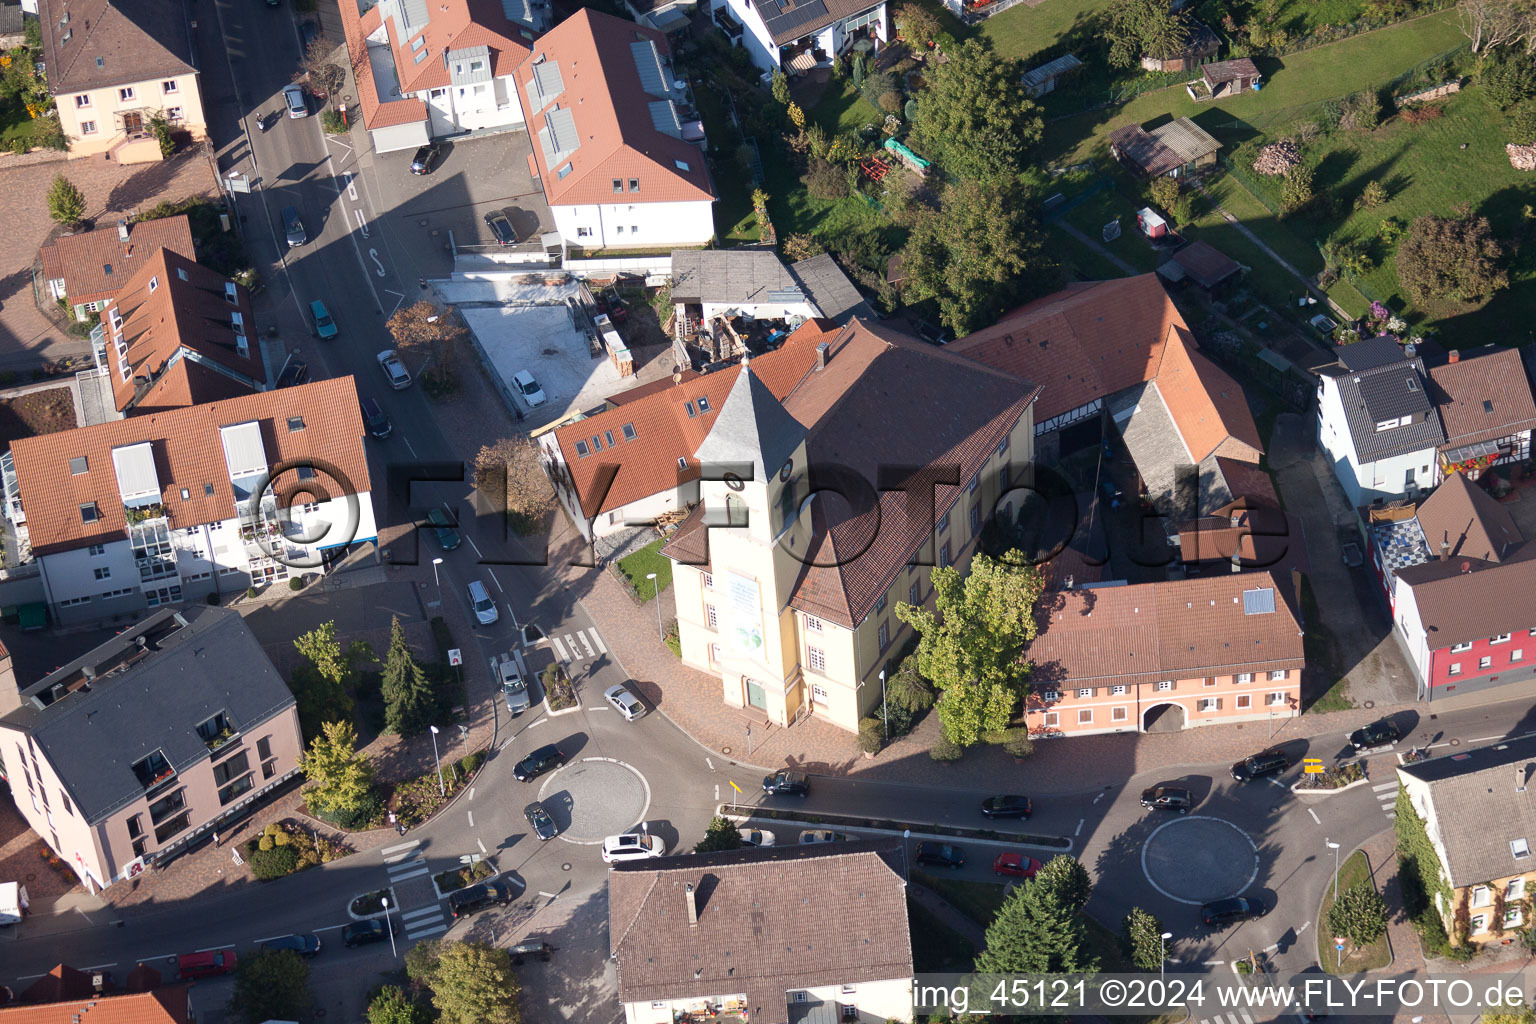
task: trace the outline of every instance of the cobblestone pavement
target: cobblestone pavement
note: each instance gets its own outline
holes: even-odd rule
[[[89,359],[89,342],[62,332],[39,308],[33,298],[32,270],[39,248],[63,231],[51,221],[44,198],[55,175],[64,174],[81,190],[86,200],[86,218],[99,227],[109,226],[119,217],[163,200],[174,201],[197,195],[218,195],[218,184],[208,150],[201,146],[185,150],[167,162],[124,166],[107,159],[68,160],[35,154],[24,163],[7,156],[0,164],[0,209],[6,210],[6,235],[11,241],[0,247],[0,369],[27,370],[68,357]]]

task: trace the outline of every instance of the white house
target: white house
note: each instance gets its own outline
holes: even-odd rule
[[[889,38],[890,23],[884,0],[873,4],[866,0],[816,0],[810,3],[798,3],[794,0],[712,0],[712,17],[731,39],[744,46],[757,66],[768,72],[781,69],[788,73],[802,73],[816,67],[829,67],[833,57],[846,53],[864,40],[873,53]]]
[[[360,409],[352,377],[341,377],[18,440],[11,445],[11,468],[25,530],[56,623],[87,622],[218,593],[228,594],[322,570],[325,559],[376,537]]]
[[[655,30],[584,7],[543,37],[516,72],[516,88],[533,139],[533,156],[557,230],[568,245],[587,250],[702,245],[715,236],[712,208],[715,196],[705,158],[703,130],[687,102],[684,85],[674,77],[666,37]]]
[[[673,1024],[689,1013],[707,1013],[723,1024],[878,1024],[912,1020],[912,954],[906,905],[905,854],[899,842],[881,840],[809,845],[796,844],[615,864],[609,874],[610,942],[626,1024]]]
[[[513,71],[551,20],[549,0],[503,0],[498,4],[472,0],[387,0],[371,5],[347,1],[340,4],[346,42],[358,89],[357,105],[377,153],[417,147],[432,139],[482,130],[512,127],[523,123],[523,111],[514,94]]]

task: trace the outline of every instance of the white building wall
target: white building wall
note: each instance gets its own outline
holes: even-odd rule
[[[808,319],[816,315],[808,303],[772,303],[750,304],[705,301],[701,304],[702,314],[706,320],[720,315],[744,315],[751,319],[787,319],[797,317]]]
[[[1414,469],[1414,483],[1421,488],[1433,487],[1436,471],[1434,450],[1430,448],[1365,464],[1358,461],[1338,390],[1333,381],[1325,378],[1320,389],[1318,415],[1318,443],[1329,456],[1335,472],[1353,507],[1368,504],[1377,497],[1396,498],[1404,495],[1407,469]]]
[[[50,604],[70,606],[71,602],[127,587],[138,588],[140,581],[131,547],[125,538],[105,544],[103,554],[93,555],[87,547],[47,555],[43,557],[49,589]],[[97,578],[98,570],[109,573],[105,578]]]
[[[855,1006],[861,1017],[873,1016],[888,1021],[910,1021],[913,1015],[912,980],[908,977],[846,986],[836,985],[805,988],[810,1000]],[[790,999],[796,990],[790,989]]]
[[[520,125],[525,122],[521,105],[518,101],[512,76],[503,76],[477,86],[454,86],[444,90],[435,90],[415,94],[432,108],[442,111],[450,125],[449,131],[472,131]],[[434,118],[433,134],[439,134],[439,126]]]
[[[1429,670],[1429,650],[1427,644],[1427,634],[1422,623],[1413,589],[1394,576],[1393,580],[1394,596],[1394,619],[1417,674],[1416,682],[1420,697],[1422,697]]]
[[[604,248],[648,248],[705,244],[715,235],[711,200],[699,201],[586,205],[553,205],[551,209],[557,230],[568,243],[589,249]]]
[[[713,0],[711,12],[725,6],[745,28],[742,38],[742,44],[751,57],[754,64],[765,71],[776,70],[779,66],[779,51],[758,14],[746,0]]]

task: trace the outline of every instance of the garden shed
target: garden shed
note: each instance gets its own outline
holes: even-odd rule
[[[1054,90],[1058,78],[1076,71],[1082,67],[1082,62],[1073,54],[1067,54],[1026,72],[1022,77],[1022,84],[1030,97],[1036,98]]]
[[[1144,70],[1155,72],[1168,72],[1189,71],[1214,59],[1220,49],[1220,39],[1209,27],[1198,21],[1190,21],[1189,26],[1189,38],[1183,49],[1177,53],[1164,57],[1144,55],[1141,60],[1141,65]]]
[[[1116,159],[1150,177],[1166,176],[1179,177],[1216,163],[1216,155],[1221,147],[1218,141],[1188,118],[1182,117],[1150,131],[1134,124],[1123,126],[1107,135],[1111,153]]]

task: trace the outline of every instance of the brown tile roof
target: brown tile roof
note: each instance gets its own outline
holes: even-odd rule
[[[40,250],[44,277],[50,280],[63,278],[69,302],[76,304],[110,298],[118,292],[138,269],[163,246],[191,260],[196,259],[188,216],[182,215],[128,224],[129,240],[121,242],[117,225],[77,234],[65,235]]]
[[[1107,140],[1117,158],[1136,167],[1149,176],[1160,176],[1182,165],[1185,161],[1159,138],[1143,129],[1137,124],[1129,124],[1108,133]]]
[[[428,117],[426,103],[417,97],[402,98],[381,97],[377,91],[366,42],[367,38],[381,27],[381,8],[375,5],[360,14],[357,4],[342,3],[340,7],[344,34],[358,91],[358,105],[361,110],[365,127],[371,130],[425,121]]]
[[[273,391],[14,441],[11,450],[34,551],[41,555],[121,538],[127,525],[111,454],[115,447],[152,441],[162,501],[176,528],[222,521],[236,516],[233,491],[219,427],[259,420],[268,466],[312,458],[322,470],[319,482],[326,485],[325,467],[334,467],[340,479],[352,483],[347,493],[366,494],[372,489],[363,445],[363,428],[354,381],[348,376]],[[95,502],[100,519],[90,524],[82,522],[79,506]],[[86,457],[86,472],[73,475],[69,461],[78,456]],[[304,430],[289,431],[287,419],[298,416],[304,420]]]
[[[1213,85],[1243,79],[1259,78],[1259,71],[1251,59],[1244,57],[1203,65],[1203,77],[1207,83]]]
[[[1417,518],[1432,556],[1443,552],[1451,557],[1469,557],[1492,562],[1502,561],[1523,543],[1524,539],[1509,512],[1481,487],[1467,480],[1463,473],[1452,473],[1417,509]]]
[[[1244,569],[1274,569],[1286,576],[1292,568],[1305,572],[1309,570],[1302,521],[1276,508],[1258,507],[1250,510],[1235,508],[1225,515],[1205,517],[1180,524],[1177,535],[1180,560],[1188,564],[1207,563],[1230,563],[1235,553]]]
[[[1237,263],[1204,241],[1196,241],[1175,253],[1172,258],[1184,271],[1188,277],[1204,288],[1212,289],[1242,269]]]
[[[702,443],[741,370],[737,364],[704,376],[685,371],[679,385],[666,378],[609,399],[616,407],[557,428],[553,434],[565,460],[585,515],[591,517],[696,479],[700,471],[694,453]],[[816,345],[836,332],[829,326],[810,320],[791,335],[779,349],[750,361],[751,369],[781,401],[816,362]],[[696,402],[701,395],[707,398],[712,411],[698,414]],[[592,454],[582,457],[575,448],[578,441],[584,442]],[[625,440],[624,425],[634,427],[635,440]],[[617,469],[605,493],[603,475]],[[689,461],[686,471],[676,468],[679,457]],[[604,439],[611,431],[617,444],[609,447]],[[600,451],[592,450],[593,437],[599,438]]]
[[[1269,474],[1257,464],[1219,456],[1214,459],[1214,467],[1223,477],[1230,496],[1230,502],[1245,507],[1267,506],[1273,508],[1280,508],[1280,502]]]
[[[200,363],[185,358],[177,360],[151,385],[134,399],[129,414],[137,416],[248,395],[254,393],[252,389],[229,377]]]
[[[859,842],[818,847],[790,846],[671,858],[616,866],[609,872],[610,944],[617,965],[619,998],[623,1002],[744,994],[748,998],[747,1019],[757,1024],[773,1024],[787,1019],[787,990],[817,986],[866,983],[911,976],[912,952],[906,910],[906,886],[899,865],[900,851],[886,842]],[[689,925],[686,885],[693,885],[697,924]]]
[[[42,32],[50,92],[56,97],[100,87],[151,81],[195,72],[192,43],[183,6],[170,0],[70,0],[39,0],[37,10]]]
[[[1165,346],[1175,327],[1188,329],[1154,272],[1129,278],[1076,285],[1030,303],[1004,316],[999,323],[952,342],[946,349],[1041,385],[1042,391],[1035,414],[1038,423],[1157,376]]]
[[[646,91],[629,45],[651,40],[662,57],[670,52],[663,33],[583,7],[536,42],[533,54],[518,69],[514,78],[549,205],[611,204],[616,201],[611,181],[639,179],[640,191],[623,193],[622,203],[712,201],[714,197],[702,150],[656,128],[648,104],[663,99]],[[548,116],[557,108],[572,115],[579,144],[569,158],[571,170],[561,178],[557,173],[566,163],[551,167],[539,137],[548,125]],[[543,108],[533,111],[529,88],[535,65],[544,60],[557,63],[564,90]]]
[[[859,475],[877,495],[877,505],[852,509],[843,501],[819,501],[813,505],[813,550],[805,560],[789,604],[851,628],[863,620],[917,550],[931,538],[934,521],[953,505],[962,521],[968,514],[967,485],[1007,434],[1025,417],[1040,391],[1036,385],[888,329],[854,320],[833,339],[827,368],[809,374],[785,401],[785,408],[811,431],[806,446],[813,491],[819,486],[815,467],[844,467]],[[897,467],[924,467],[902,482],[881,479]],[[958,486],[937,482],[944,465],[957,472]],[[1027,466],[1014,466],[1014,479],[1021,479]]]
[[[61,963],[39,978],[21,992],[19,1001],[30,1003],[47,1003],[86,998],[95,993],[91,974]]]
[[[89,990],[89,975],[85,975],[88,992],[40,1005],[22,1005],[0,1008],[0,1024],[189,1024],[188,993],[189,983],[178,983],[141,993],[97,995]]]
[[[1536,428],[1536,404],[1517,349],[1489,347],[1460,353],[1458,360],[1430,368],[1429,374],[1437,393],[1433,397],[1440,412],[1446,435],[1445,448],[1453,448],[1481,441],[1492,441],[1520,431]]]
[[[1042,630],[1024,653],[1033,662],[1036,691],[1046,683],[1101,685],[1300,668],[1304,662],[1300,621],[1287,583],[1272,572],[1215,575],[1198,579],[1056,591],[1042,600]],[[1270,591],[1275,611],[1250,615],[1246,610],[1250,592]]]
[[[1255,463],[1264,450],[1241,387],[1233,378],[1198,351],[1192,335],[1180,325],[1170,332],[1156,381],[1158,390],[1194,462],[1199,463],[1230,438],[1240,442]]]
[[[251,388],[266,381],[248,290],[234,284],[235,302],[228,301],[224,276],[164,247],[146,260],[118,293],[112,306],[103,312],[109,335],[107,358],[116,406],[120,411],[135,406],[135,393],[146,384],[153,384],[179,359],[191,359],[231,372]],[[121,339],[126,342],[130,379],[125,381],[116,367],[114,312],[122,317]],[[244,356],[240,352],[232,325],[235,313],[240,315],[248,342]]]
[[[1466,557],[1431,561],[1395,570],[1396,577],[1411,588],[1431,649],[1438,650],[1461,643],[1529,629],[1536,625],[1530,603],[1530,595],[1536,592],[1536,548],[1528,544],[1503,562],[1495,563]]]

